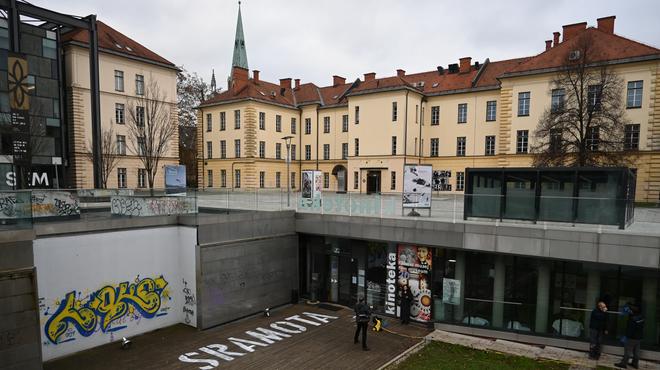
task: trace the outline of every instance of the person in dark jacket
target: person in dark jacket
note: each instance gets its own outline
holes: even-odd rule
[[[590,347],[589,358],[593,360],[599,360],[601,353],[603,336],[607,334],[607,306],[603,301],[599,301],[593,311],[591,312],[589,328],[590,332]]]
[[[401,311],[401,324],[408,324],[410,321],[410,309],[413,298],[407,284],[402,286],[402,289],[400,293]]]
[[[630,365],[637,370],[638,366],[640,353],[640,343],[643,336],[644,321],[645,321],[638,304],[632,304],[629,308],[628,319],[626,331],[626,340],[624,346],[624,355],[622,361],[619,363],[615,364],[616,367],[627,368],[628,361],[632,356],[632,361]]]
[[[354,338],[354,343],[357,344],[360,331],[362,331],[362,346],[363,350],[368,351],[369,349],[366,344],[367,330],[368,323],[371,318],[371,310],[368,305],[364,302],[364,298],[360,296],[359,301],[356,305],[355,309],[356,319],[357,326]]]

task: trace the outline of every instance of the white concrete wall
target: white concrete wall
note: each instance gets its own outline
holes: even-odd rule
[[[42,353],[45,361],[90,348],[181,322],[196,326],[195,248],[196,244],[196,232],[194,228],[180,227],[163,227],[146,229],[43,238],[34,241],[34,262],[37,269]]]

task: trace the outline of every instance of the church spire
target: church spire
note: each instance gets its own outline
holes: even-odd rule
[[[239,0],[239,7],[235,38],[233,56],[232,67],[239,67],[248,70],[248,64],[244,38],[242,21],[240,5],[241,3]]]
[[[216,80],[215,76],[214,69],[212,69],[212,75],[210,83],[210,86],[211,94],[214,94],[217,90]]]

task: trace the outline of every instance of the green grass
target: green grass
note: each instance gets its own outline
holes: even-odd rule
[[[407,359],[393,368],[397,370],[454,369],[468,369],[481,370],[486,369],[490,370],[505,369],[528,369],[532,370],[557,369],[569,369],[569,364],[550,361],[539,361],[523,357],[500,354],[499,353],[477,350],[466,347],[440,342],[433,341],[426,345],[423,349],[407,358]]]

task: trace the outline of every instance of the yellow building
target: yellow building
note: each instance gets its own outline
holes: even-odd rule
[[[100,115],[102,131],[112,129],[120,158],[116,166],[108,176],[107,188],[143,188],[149,186],[142,163],[136,154],[136,145],[132,141],[127,126],[129,115],[127,111],[139,97],[144,97],[145,92],[154,81],[157,85],[165,107],[169,107],[171,124],[178,128],[176,85],[178,70],[175,65],[142,45],[102,22],[97,21],[99,56]],[[63,35],[64,46],[65,80],[68,99],[67,104],[70,125],[68,138],[69,142],[70,159],[68,176],[70,185],[76,188],[93,188],[94,184],[92,163],[88,155],[90,151],[92,134],[91,119],[90,87],[89,36],[86,30],[78,29]],[[169,164],[178,164],[178,129],[173,137],[169,142],[167,155],[161,159],[153,187],[164,188],[164,173],[162,166]]]
[[[637,176],[636,200],[657,202],[660,191],[660,79],[660,50],[614,34],[614,17],[599,18],[596,27],[587,27],[587,22],[563,26],[563,39],[557,31],[540,54],[511,60],[474,62],[467,56],[455,64],[412,75],[397,69],[396,75],[380,78],[370,72],[351,84],[335,75],[331,85],[319,86],[286,78],[275,84],[261,80],[256,69],[250,77],[239,9],[233,65],[228,89],[200,105],[198,117],[198,138],[200,158],[198,177],[200,186],[207,188],[286,188],[286,175],[292,178],[294,189],[300,180],[300,171],[309,169],[322,171],[326,190],[366,193],[402,192],[403,163],[431,164],[447,182],[436,190],[442,193],[463,193],[465,169],[469,167],[526,167],[532,164],[530,149],[534,142],[534,132],[543,113],[552,103],[553,80],[575,48],[580,35],[589,35],[595,68],[606,65],[622,80],[624,88],[622,99],[630,125],[626,129],[626,141],[634,151]],[[291,174],[286,174],[286,157],[285,136],[293,136]]]

